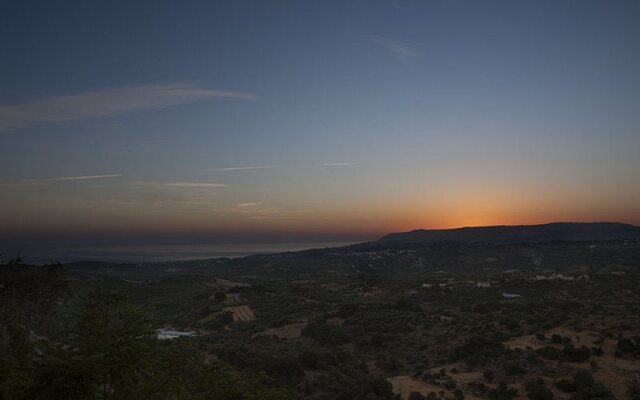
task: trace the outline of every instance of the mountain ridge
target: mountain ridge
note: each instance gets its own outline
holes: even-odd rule
[[[388,243],[427,244],[445,242],[485,243],[507,243],[530,242],[536,243],[558,241],[589,241],[635,239],[640,239],[640,227],[628,224],[616,222],[552,222],[552,223],[532,225],[503,225],[455,228],[451,229],[435,229],[431,230],[421,229],[405,232],[391,233],[384,236],[377,242]]]

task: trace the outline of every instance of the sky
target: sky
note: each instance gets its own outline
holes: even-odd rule
[[[636,1],[217,1],[59,1],[0,0],[0,237],[12,240],[108,237],[174,240],[361,239],[409,229],[566,221],[616,221],[640,224],[640,4]]]

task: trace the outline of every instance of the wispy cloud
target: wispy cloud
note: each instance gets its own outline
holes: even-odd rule
[[[9,181],[0,181],[0,186],[4,187],[21,186],[29,186],[42,185],[46,184],[50,182],[69,181],[93,180],[98,179],[113,178],[120,177],[120,174],[103,174],[99,175],[94,175],[72,176],[63,177],[41,178],[37,178],[21,179]]]
[[[332,162],[330,163],[324,163],[319,165],[319,166],[323,167],[327,167],[346,166],[353,166],[357,164],[353,162]]]
[[[384,37],[373,35],[360,35],[359,38],[372,42],[397,55],[405,57],[418,57],[420,54],[410,46],[400,43]]]
[[[272,168],[272,166],[242,166],[240,167],[234,167],[216,168],[204,169],[201,171],[207,171],[211,172],[218,171],[230,171],[247,170],[268,169]]]
[[[259,202],[247,202],[243,203],[240,203],[236,204],[236,207],[245,208],[252,207],[256,207],[261,205],[263,203]]]
[[[246,93],[230,91],[206,89],[191,85],[179,84],[165,85],[131,86],[93,91],[64,96],[44,97],[34,99],[24,104],[16,105],[0,105],[0,129],[15,127],[34,122],[60,122],[93,117],[105,117],[142,110],[164,108],[175,105],[216,98],[255,99],[255,95]]]
[[[254,220],[287,220],[310,221],[326,221],[334,218],[324,215],[318,215],[317,210],[305,209],[280,209],[272,207],[263,207],[263,203],[242,203],[223,208],[215,208],[210,211],[218,217],[243,218]]]
[[[244,203],[240,203],[220,208],[215,208],[210,211],[219,216],[226,217],[234,216],[235,217],[258,218],[269,218],[276,215],[280,215],[281,210],[271,207],[263,207],[263,203],[259,202],[248,202]]]
[[[100,175],[91,175],[79,176],[57,177],[53,178],[33,179],[23,179],[20,181],[27,182],[44,182],[65,181],[69,181],[88,180],[99,179],[120,177],[120,174],[104,174]]]
[[[141,186],[157,187],[180,188],[214,188],[227,187],[227,184],[219,183],[200,182],[182,181],[159,181],[140,181],[132,183]]]

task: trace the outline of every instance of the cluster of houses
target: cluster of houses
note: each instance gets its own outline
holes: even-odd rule
[[[529,280],[536,281],[552,280],[569,281],[573,281],[579,279],[588,280],[590,276],[586,274],[575,277],[570,275],[564,275],[560,273],[553,273],[549,275],[538,275],[529,278]]]
[[[438,287],[442,289],[449,288],[453,289],[457,287],[470,286],[474,286],[478,288],[492,288],[501,286],[502,282],[498,280],[487,281],[475,280],[458,280],[451,278],[445,279],[439,278],[441,279],[433,279],[421,284],[421,287],[425,289]],[[585,274],[577,276],[567,275],[555,272],[547,275],[523,276],[505,279],[502,281],[510,281],[514,279],[525,279],[529,281],[567,281],[586,280],[590,279],[589,275]]]
[[[449,288],[453,288],[467,286],[474,286],[480,288],[488,288],[498,286],[500,285],[500,282],[495,281],[491,282],[487,281],[465,280],[456,280],[450,279],[443,281],[433,281],[422,283],[421,287],[425,289],[437,287],[442,289]]]

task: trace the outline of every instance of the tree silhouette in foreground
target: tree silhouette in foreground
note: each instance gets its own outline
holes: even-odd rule
[[[287,391],[268,388],[259,377],[242,373],[221,362],[208,360],[195,347],[192,340],[160,341],[156,339],[151,324],[139,309],[130,305],[125,297],[116,293],[100,290],[87,295],[59,341],[30,339],[32,329],[24,322],[4,328],[10,333],[1,335],[0,350],[0,399],[122,400],[163,399],[197,400],[203,399],[259,399],[274,400],[287,398]]]

